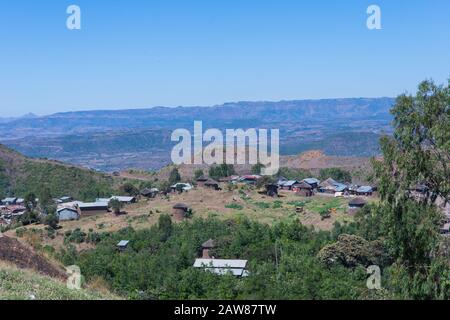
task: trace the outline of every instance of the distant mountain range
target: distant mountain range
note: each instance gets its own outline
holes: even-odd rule
[[[38,117],[32,115],[8,121],[0,121],[0,141],[5,144],[29,156],[51,158],[70,162],[106,171],[119,170],[132,167],[143,169],[158,169],[170,162],[170,151],[173,145],[170,139],[171,131],[178,128],[184,128],[192,130],[194,121],[199,120],[203,121],[203,129],[218,128],[222,130],[229,128],[255,128],[280,129],[281,147],[282,154],[293,154],[312,149],[320,149],[331,155],[354,156],[369,156],[379,154],[378,141],[380,134],[391,132],[390,122],[392,118],[389,112],[395,101],[391,98],[350,98],[344,99],[306,100],[271,102],[239,102],[210,107],[178,107],[174,108],[160,107],[144,109],[110,110],[68,112]]]

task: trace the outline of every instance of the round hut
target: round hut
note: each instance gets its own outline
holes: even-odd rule
[[[304,182],[294,185],[293,189],[296,193],[297,195],[305,197],[312,197],[313,195],[313,190],[312,186]]]
[[[202,244],[202,258],[205,259],[211,259],[210,254],[210,250],[215,248],[215,243],[213,239],[210,239],[208,240]]]
[[[179,221],[183,220],[185,218],[187,211],[188,213],[189,208],[186,204],[182,203],[178,203],[173,206],[173,215],[176,220]]]
[[[205,186],[205,184],[209,179],[205,176],[203,175],[198,178],[196,180],[198,186],[201,187]]]

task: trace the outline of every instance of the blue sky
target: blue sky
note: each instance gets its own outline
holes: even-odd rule
[[[422,79],[431,78],[443,84],[450,76],[450,0],[388,0],[302,1],[270,0],[113,0],[57,0],[1,0],[0,5],[0,117],[15,116],[30,112],[42,114],[73,110],[135,108],[156,106],[211,105],[232,101],[253,100],[278,100],[319,98],[395,96],[406,91],[413,92]],[[66,27],[66,8],[72,4],[80,5],[82,13],[82,31],[69,31]],[[366,26],[366,8],[372,4],[380,5],[382,12],[382,30],[368,30]]]

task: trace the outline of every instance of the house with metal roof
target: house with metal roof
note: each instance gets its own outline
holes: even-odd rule
[[[81,215],[79,211],[75,208],[66,207],[62,207],[57,210],[57,216],[59,221],[68,221],[79,220]]]
[[[112,200],[117,200],[122,203],[127,204],[135,203],[136,202],[136,198],[132,196],[113,196],[109,199]]]
[[[282,182],[281,181],[280,188],[282,188],[284,190],[292,190],[293,186],[300,183],[299,181],[295,180],[290,180]]]
[[[109,212],[109,202],[104,201],[100,201],[88,203],[77,201],[73,203],[76,204],[80,210],[82,216],[85,215],[90,215],[105,214]]]
[[[129,240],[121,240],[117,245],[118,248],[123,251],[123,250],[127,249],[130,242]]]
[[[315,178],[305,178],[307,179],[303,179],[303,183],[304,182],[310,185],[313,189],[317,188],[320,183],[320,180],[319,180]]]
[[[14,197],[8,197],[2,200],[1,201],[3,205],[12,205],[16,204],[18,198]]]
[[[369,186],[361,186],[356,190],[356,194],[359,195],[363,195],[370,196],[374,192],[373,187]]]
[[[201,259],[196,259],[193,266],[195,268],[202,268],[207,271],[220,275],[228,274],[230,273],[235,276],[240,277],[244,277],[249,275],[246,269],[247,264],[247,260],[218,259]]]

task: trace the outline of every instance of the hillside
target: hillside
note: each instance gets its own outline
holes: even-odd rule
[[[62,268],[48,261],[42,256],[38,254],[30,247],[21,243],[17,240],[0,234],[0,261],[10,263],[22,269],[31,269],[38,273],[62,280],[66,280],[66,274]]]
[[[194,121],[202,121],[204,131],[210,128],[216,128],[220,130],[257,128],[280,129],[280,151],[282,155],[292,155],[312,149],[322,149],[327,155],[340,156],[374,156],[380,153],[378,142],[381,134],[390,134],[392,130],[390,123],[392,116],[388,113],[395,100],[388,98],[356,98],[354,99],[338,99],[262,102],[239,102],[209,107],[184,107],[170,108],[160,107],[145,109],[87,111],[59,113],[30,119],[23,118],[0,124],[0,142],[30,157],[49,158],[109,172],[135,168],[146,170],[158,170],[170,163],[170,152],[175,143],[171,141],[171,131],[182,127],[193,132]]]
[[[318,176],[320,169],[329,168],[340,168],[351,172],[357,182],[366,178],[372,170],[369,157],[350,157],[332,156],[326,155],[322,150],[309,150],[296,155],[280,157],[280,167],[286,167],[292,169],[300,169],[310,171],[312,175]],[[153,175],[141,171],[131,170],[121,172],[122,177],[130,179],[136,179],[151,180],[155,179],[162,180],[167,180],[174,166],[170,165],[163,168]],[[177,167],[183,179],[193,179],[196,170],[201,169],[206,175],[211,167],[205,164],[199,165],[188,165],[182,164]],[[251,173],[252,165],[233,165],[237,174],[242,175]]]
[[[38,274],[29,270],[20,270],[8,264],[0,262],[0,300],[108,300],[119,299],[118,297],[106,292],[99,292],[91,289],[71,290],[67,288],[65,283],[49,277]]]
[[[38,159],[30,159],[0,144],[0,196],[12,195],[23,196],[27,193],[32,192],[38,195],[41,189],[45,186],[49,188],[52,196],[56,197],[67,195],[83,200],[93,199],[98,196],[110,194],[114,187],[114,179],[110,176],[82,168],[65,164],[57,161],[53,161]]]

